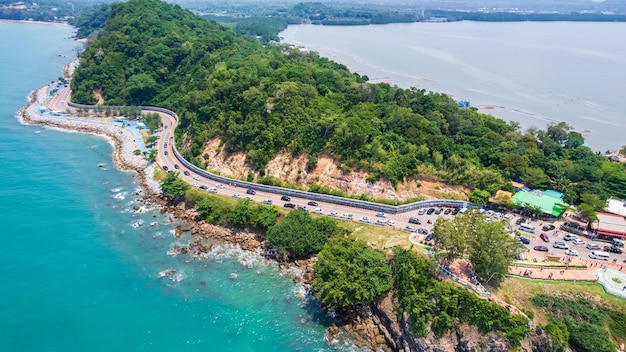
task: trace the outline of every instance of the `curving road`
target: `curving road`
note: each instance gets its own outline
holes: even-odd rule
[[[290,201],[283,201],[280,194],[255,190],[253,195],[247,193],[248,189],[237,185],[238,180],[229,180],[229,183],[220,184],[205,177],[178,161],[174,147],[174,131],[177,125],[177,120],[171,115],[161,111],[157,111],[147,108],[146,110],[157,113],[161,116],[162,124],[157,133],[157,152],[156,161],[160,167],[169,171],[180,171],[180,177],[195,187],[205,187],[220,195],[239,198],[249,197],[254,201],[259,203],[266,202],[282,207],[286,202],[306,207],[309,212],[323,212],[319,215],[327,215],[340,217],[344,214],[352,214],[352,220],[373,224],[378,220],[387,222],[383,226],[390,226],[396,229],[404,229],[408,226],[412,226],[417,229],[422,228],[430,232],[437,217],[452,218],[452,214],[419,214],[420,210],[412,210],[395,214],[378,214],[378,212],[355,207],[340,205],[328,202],[316,201],[317,205],[311,205],[309,199],[290,196]],[[527,235],[531,242],[528,246],[530,254],[535,255],[544,253],[534,251],[533,247],[539,245],[546,245],[551,253],[558,255],[564,255],[564,250],[551,247],[554,241],[563,241],[564,231],[553,230],[548,232],[551,240],[549,244],[544,242],[537,236]],[[69,106],[71,91],[69,87],[62,86],[54,97],[48,102],[47,107],[54,112],[74,111],[75,109]],[[577,246],[567,242],[570,248],[578,250],[579,254],[582,258],[588,258],[589,251],[583,246]],[[624,262],[625,256],[611,253],[611,258],[615,258],[620,262]],[[411,216],[421,220],[422,224],[410,224],[408,221]],[[514,216],[507,220],[510,224],[512,229],[516,228],[515,222],[518,217]],[[535,226],[539,234],[541,227],[539,221],[536,221]],[[602,248],[605,243],[597,242]]]

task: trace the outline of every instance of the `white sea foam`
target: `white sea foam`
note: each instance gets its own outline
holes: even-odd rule
[[[127,192],[118,192],[120,193],[116,193],[113,197],[114,199],[123,200],[126,198],[127,194]]]

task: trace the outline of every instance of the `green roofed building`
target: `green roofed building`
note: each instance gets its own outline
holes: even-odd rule
[[[521,205],[522,207],[530,206],[541,209],[542,212],[556,217],[561,215],[569,205],[562,200],[563,194],[554,190],[548,190],[544,192],[537,190],[528,191],[520,190],[512,197],[512,203]]]

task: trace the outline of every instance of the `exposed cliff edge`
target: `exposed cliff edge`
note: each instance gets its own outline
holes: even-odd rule
[[[426,199],[458,197],[460,199],[466,199],[471,189],[458,185],[453,186],[439,181],[432,177],[425,176],[421,179],[413,177],[398,183],[396,191],[389,180],[381,178],[377,181],[368,181],[369,172],[362,171],[344,172],[335,158],[328,155],[318,155],[316,162],[312,165],[306,155],[295,157],[286,152],[281,152],[271,159],[265,167],[266,176],[271,176],[286,182],[306,188],[312,184],[317,184],[335,190],[340,190],[350,195],[358,195],[365,194],[373,198],[396,200],[401,201],[413,198],[422,197]],[[223,176],[245,179],[251,171],[257,178],[260,174],[246,163],[246,153],[235,153],[229,154],[221,146],[221,141],[218,137],[207,142],[199,159],[209,170],[218,172]]]

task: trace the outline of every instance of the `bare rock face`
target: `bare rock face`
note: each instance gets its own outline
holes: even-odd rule
[[[327,155],[318,155],[315,164],[311,163],[306,155],[294,157],[289,153],[284,152],[278,154],[267,163],[265,170],[267,176],[271,176],[287,182],[305,187],[316,184],[332,189],[341,190],[350,195],[358,195],[365,194],[374,198],[396,200],[400,201],[416,197],[433,198],[454,195],[466,200],[470,189],[460,186],[452,186],[428,178],[416,179],[407,179],[399,183],[395,189],[389,180],[383,179],[373,182],[367,180],[369,173],[362,171],[345,172],[338,161]],[[199,160],[204,163],[208,170],[219,171],[221,175],[245,179],[250,171],[258,177],[258,173],[247,165],[245,153],[237,153],[227,154],[219,138],[208,141]]]

